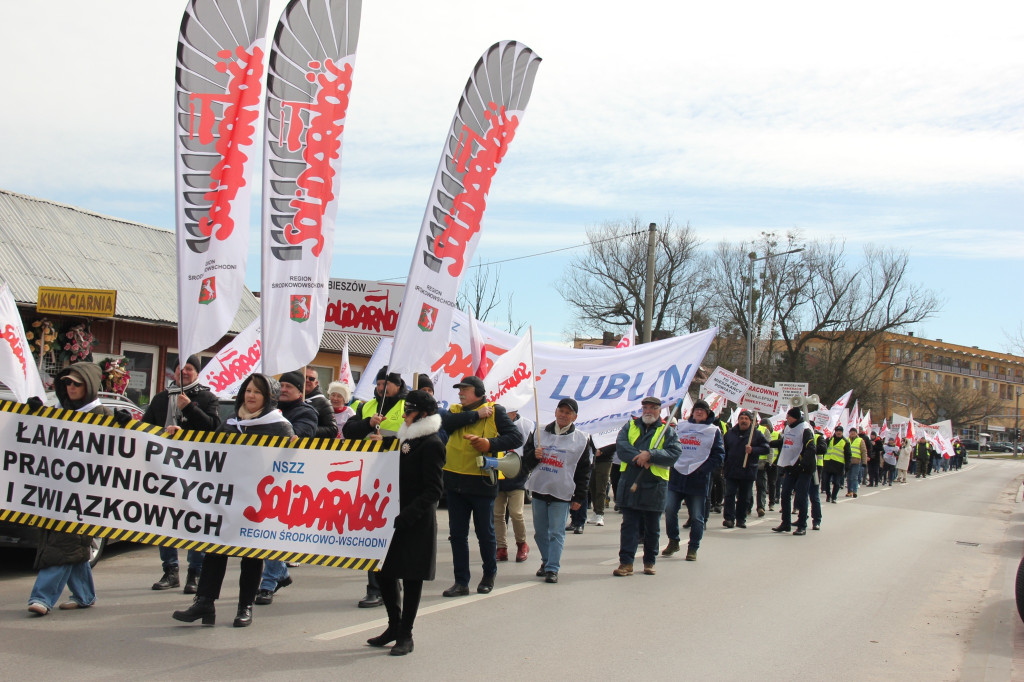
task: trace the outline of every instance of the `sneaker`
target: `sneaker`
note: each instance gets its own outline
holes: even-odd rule
[[[697,550],[692,548],[688,550],[685,559],[687,561],[697,561]]]
[[[670,539],[668,544],[661,552],[662,556],[670,556],[680,551],[680,547],[679,540],[672,540]]]
[[[496,551],[496,561],[508,561],[508,552],[507,548],[503,547],[498,547]]]
[[[79,603],[75,601],[69,601],[59,605],[59,610],[72,610],[89,608],[92,605],[84,605]]]
[[[33,602],[28,605],[28,611],[37,615],[42,616],[47,615],[50,609],[42,603],[37,602]]]
[[[260,605],[270,605],[273,601],[273,597],[274,593],[269,590],[259,590],[255,600],[255,604]]]
[[[655,564],[645,564],[644,566],[643,573],[646,575],[655,575],[656,573]]]
[[[596,515],[594,522],[594,525],[599,526],[604,526],[604,519],[603,515]]]
[[[620,564],[619,567],[613,570],[612,574],[619,577],[630,576],[633,574],[633,564]]]

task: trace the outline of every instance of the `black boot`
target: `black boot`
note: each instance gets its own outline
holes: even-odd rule
[[[251,625],[253,621],[253,614],[252,616],[253,606],[251,603],[239,603],[237,613],[232,625],[235,627],[247,627]]]
[[[187,572],[186,582],[183,590],[185,594],[196,594],[197,590],[199,574],[196,570],[190,568]]]
[[[201,618],[203,625],[214,625],[215,621],[215,609],[214,600],[200,596],[196,596],[192,604],[187,610],[175,611],[172,615],[173,618],[180,621],[190,623]]]
[[[390,655],[395,656],[403,656],[413,651],[414,647],[413,641],[411,635],[399,637],[395,645],[390,649]]]
[[[179,570],[177,566],[165,570],[161,579],[152,585],[152,590],[164,590],[176,588],[180,585],[179,574]]]
[[[383,647],[395,641],[398,637],[399,627],[397,622],[389,622],[388,627],[381,635],[367,639],[367,644],[374,647]]]

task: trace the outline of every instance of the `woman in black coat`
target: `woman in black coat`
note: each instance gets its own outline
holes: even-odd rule
[[[280,392],[280,385],[274,378],[261,374],[253,374],[243,381],[235,401],[235,416],[227,420],[218,431],[228,433],[293,437],[292,427],[277,408]],[[215,600],[219,598],[228,559],[227,555],[207,553],[204,558],[196,595],[193,605],[185,610],[174,612],[172,617],[177,620],[190,623],[201,618],[203,625],[213,625],[215,621]],[[252,609],[259,587],[263,570],[263,560],[243,557],[241,561],[238,609],[233,623],[235,627],[245,627],[252,624]]]
[[[399,489],[399,512],[394,521],[395,530],[378,580],[388,616],[388,627],[382,635],[366,640],[371,646],[382,647],[395,640],[390,655],[405,655],[413,650],[412,629],[421,597],[423,582],[435,578],[437,525],[436,510],[442,490],[442,471],[445,461],[445,447],[438,434],[441,424],[435,399],[426,392],[417,390],[408,393],[405,399],[404,422],[397,435],[400,442]],[[399,578],[404,581],[404,600],[399,604]]]

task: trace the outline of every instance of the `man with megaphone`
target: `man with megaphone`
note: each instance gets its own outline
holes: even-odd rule
[[[523,465],[531,472],[525,488],[531,492],[535,541],[542,560],[537,576],[544,577],[546,583],[557,583],[569,511],[580,509],[586,500],[592,465],[593,443],[589,435],[576,429],[574,423],[577,417],[578,403],[570,398],[563,398],[555,409],[555,420],[529,438],[523,448]]]

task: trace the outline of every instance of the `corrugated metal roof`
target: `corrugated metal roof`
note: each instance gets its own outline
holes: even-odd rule
[[[0,276],[8,283],[17,303],[36,305],[39,286],[117,290],[116,318],[177,325],[176,245],[175,232],[101,215],[78,208],[0,189]],[[259,316],[259,300],[246,289],[230,331],[237,334]]]
[[[371,356],[379,344],[381,337],[373,335],[357,334],[348,334],[350,355]],[[322,337],[320,349],[340,352],[343,350],[346,334],[341,332],[325,331]]]

